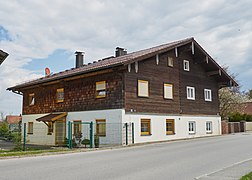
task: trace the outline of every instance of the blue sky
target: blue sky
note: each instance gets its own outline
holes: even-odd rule
[[[0,48],[10,54],[6,60],[0,67],[0,112],[7,114],[20,114],[22,100],[21,96],[5,91],[8,87],[43,76],[45,67],[49,67],[54,73],[74,67],[75,59],[74,51],[78,50],[85,51],[85,62],[87,63],[108,56],[114,55],[114,51],[117,46],[125,47],[130,52],[189,37],[194,37],[211,56],[221,65],[229,66],[231,73],[238,74],[237,78],[243,90],[252,89],[252,80],[251,82],[252,70],[251,52],[252,46],[252,12],[250,8],[252,7],[252,0],[246,0],[241,1],[233,0],[209,0],[200,2],[197,0],[179,0],[175,1],[169,0],[142,0],[136,1],[130,0],[126,1],[110,0],[95,0],[91,1],[83,0],[75,0],[71,1],[59,0],[52,1],[46,0],[40,1],[20,0],[5,1],[1,0],[0,13]]]

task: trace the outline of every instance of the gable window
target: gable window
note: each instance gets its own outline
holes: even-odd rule
[[[196,122],[194,121],[190,121],[188,124],[188,129],[189,127],[188,131],[189,129],[189,134],[195,134],[196,132]]]
[[[151,125],[150,127],[151,120],[149,119],[141,119],[141,135],[151,135]]]
[[[206,122],[206,133],[212,133],[212,122],[210,121],[208,122]]]
[[[149,97],[149,82],[145,80],[138,80],[138,96],[141,97]]]
[[[106,120],[104,119],[98,119],[100,120],[96,120],[96,135],[101,136],[106,136]]]
[[[173,99],[173,84],[164,83],[164,98],[167,99]]]
[[[188,86],[186,87],[187,95],[187,99],[191,100],[195,100],[195,88],[193,87]]]
[[[184,71],[189,71],[190,69],[189,65],[189,61],[188,60],[184,60],[183,63]]]
[[[35,95],[36,94],[33,93],[29,94],[29,100],[28,98],[29,102],[29,106],[31,106],[35,104]]]
[[[73,123],[74,132],[73,133],[76,138],[76,136],[80,137],[82,132],[81,127],[82,127],[81,120],[74,120]]]
[[[53,132],[53,123],[52,122],[48,122],[48,135],[51,135]]]
[[[212,101],[212,94],[210,89],[204,89],[204,93],[205,101]]]
[[[169,135],[175,134],[175,130],[174,119],[166,119],[166,134]]]
[[[173,67],[173,57],[168,57],[168,62],[167,62],[169,67]]]
[[[28,134],[33,134],[33,122],[28,122]]]
[[[64,88],[59,88],[61,89],[57,89],[57,102],[63,102],[64,100]]]
[[[106,97],[106,81],[98,81],[100,82],[96,82],[96,98],[102,98]]]

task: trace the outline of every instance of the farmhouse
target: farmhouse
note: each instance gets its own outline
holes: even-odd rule
[[[221,119],[219,112],[218,90],[223,87],[238,85],[193,38],[189,38],[130,53],[122,48],[117,48],[114,56],[83,65],[84,57],[83,52],[76,52],[76,67],[68,70],[47,76],[8,88],[12,92],[23,95],[23,109],[22,122],[27,127],[29,143],[60,145],[69,134],[77,135],[79,132],[84,133],[83,123],[93,122],[95,126],[91,134],[99,135],[104,142],[110,138],[110,132],[117,132],[113,135],[115,143],[124,144],[122,129],[115,131],[115,124],[121,124],[124,128],[125,123],[132,125],[133,142],[137,143],[217,135],[221,135]],[[70,122],[74,122],[74,127],[67,127]]]

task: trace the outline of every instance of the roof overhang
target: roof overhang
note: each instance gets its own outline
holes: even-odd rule
[[[51,113],[49,114],[36,119],[36,121],[43,122],[54,122],[62,118],[67,116],[68,113],[66,112],[62,112],[64,113]]]
[[[1,50],[0,51],[0,66],[2,64],[5,59],[6,59],[9,54]]]

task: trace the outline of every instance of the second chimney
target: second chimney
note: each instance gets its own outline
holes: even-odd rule
[[[83,54],[84,52],[77,51],[75,52],[76,56],[76,68],[82,67],[84,62],[84,55]]]
[[[117,47],[116,46],[115,56],[117,57],[122,56],[127,54],[127,50],[123,48]]]

